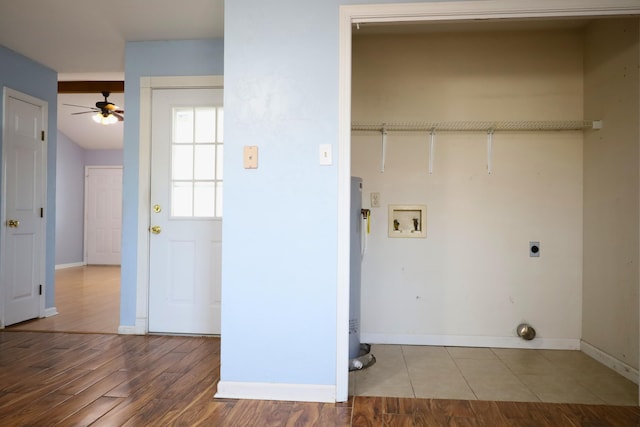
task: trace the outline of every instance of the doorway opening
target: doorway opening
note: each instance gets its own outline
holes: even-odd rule
[[[466,173],[467,178],[475,181],[473,184],[479,187],[480,183],[492,180],[494,182],[486,185],[494,186],[496,181],[498,180],[496,171],[491,175],[491,170],[487,168],[487,145],[487,134],[481,135],[474,147],[469,147],[465,148],[465,144],[468,145],[472,142],[452,141],[453,136],[438,133],[436,137],[436,150],[430,149],[430,133],[428,129],[419,136],[415,134],[400,136],[396,136],[392,142],[392,136],[388,136],[387,149],[386,157],[388,166],[389,162],[393,162],[397,165],[402,165],[406,166],[406,161],[417,167],[421,168],[420,171],[412,174],[408,173],[403,177],[395,177],[396,182],[385,182],[392,173],[386,167],[384,173],[380,173],[381,156],[384,150],[382,146],[384,143],[380,132],[371,132],[367,135],[361,134],[359,135],[353,134],[350,139],[346,134],[348,125],[349,129],[351,124],[345,121],[341,122],[343,131],[340,135],[344,138],[340,141],[350,141],[340,145],[346,149],[345,144],[349,147],[349,153],[341,153],[350,156],[350,164],[351,170],[347,171],[343,169],[341,183],[346,180],[345,176],[355,175],[362,176],[368,173],[356,169],[353,165],[359,161],[360,163],[359,167],[363,167],[368,166],[371,170],[375,169],[375,173],[369,173],[369,180],[372,185],[369,189],[369,191],[365,190],[363,200],[366,204],[370,202],[368,197],[370,193],[377,193],[376,200],[380,201],[383,207],[389,204],[397,203],[402,204],[414,204],[422,201],[415,199],[421,196],[416,193],[426,188],[430,195],[428,200],[424,203],[428,206],[427,211],[427,237],[425,241],[434,241],[442,237],[442,234],[446,227],[433,227],[439,223],[443,223],[437,218],[443,218],[438,211],[437,205],[446,202],[452,204],[448,213],[455,217],[462,217],[469,211],[469,207],[459,206],[455,210],[453,205],[457,202],[461,202],[461,196],[452,200],[446,200],[451,191],[440,191],[434,186],[434,182],[440,180],[439,184],[443,186],[442,177],[443,171],[446,171],[448,166],[450,171],[453,166],[460,167],[459,163],[470,162],[474,164],[467,164],[468,168],[464,169],[463,175]],[[406,316],[400,321],[396,316],[396,322],[387,324],[387,332],[383,331],[384,327],[383,325],[384,321],[379,318],[376,320],[371,317],[371,314],[367,320],[367,300],[366,289],[367,285],[366,272],[366,265],[363,276],[363,315],[362,319],[363,323],[363,340],[380,340],[379,342],[393,343],[393,340],[396,339],[395,343],[412,344],[431,344],[463,346],[476,346],[480,344],[476,338],[475,342],[473,338],[483,334],[476,330],[479,326],[475,323],[471,326],[471,330],[460,333],[458,326],[464,330],[464,325],[469,323],[462,320],[464,316],[452,317],[447,318],[447,313],[437,309],[433,310],[429,310],[425,307],[436,300],[440,304],[446,304],[450,312],[460,311],[465,304],[465,295],[462,291],[456,298],[455,289],[447,289],[444,292],[441,286],[434,286],[430,288],[420,288],[420,283],[423,278],[429,277],[429,282],[433,285],[443,284],[450,281],[446,274],[435,277],[432,276],[437,273],[433,269],[422,273],[418,272],[419,268],[411,261],[412,257],[417,256],[415,249],[421,243],[416,243],[417,239],[404,240],[396,239],[392,242],[387,238],[388,232],[388,224],[387,217],[388,213],[383,209],[379,209],[381,210],[377,224],[377,229],[380,242],[385,241],[387,245],[402,246],[411,246],[412,250],[408,255],[393,257],[386,256],[382,253],[375,254],[371,254],[374,258],[377,257],[384,262],[377,263],[383,271],[389,264],[395,265],[397,269],[390,268],[377,277],[393,276],[405,285],[400,289],[395,289],[394,293],[398,298],[402,298],[401,294],[406,297],[411,294],[413,295],[413,300],[410,304],[423,306],[423,311],[416,310],[414,322]],[[454,111],[458,108],[458,116],[463,116],[474,110],[474,107],[480,97],[476,96],[476,99],[469,100],[461,106],[451,105],[452,98],[438,93],[438,89],[447,88],[441,85],[427,92],[428,96],[422,97],[428,100],[420,105],[414,103],[412,108],[406,104],[411,104],[411,100],[406,101],[404,107],[409,108],[409,114],[400,112],[399,116],[397,111],[392,111],[391,117],[381,114],[385,107],[398,107],[398,101],[393,99],[394,93],[385,88],[381,88],[378,84],[376,89],[368,91],[362,88],[362,93],[368,93],[369,98],[365,102],[364,97],[357,101],[355,94],[359,89],[357,86],[357,73],[356,64],[354,58],[354,63],[349,65],[349,72],[346,76],[350,75],[352,71],[350,67],[353,66],[353,70],[354,82],[349,81],[347,85],[349,88],[349,92],[354,98],[352,99],[353,103],[346,103],[350,107],[350,111],[353,116],[351,118],[349,112],[343,110],[344,116],[341,113],[341,118],[349,117],[351,121],[363,120],[363,117],[356,117],[357,109],[368,102],[368,107],[371,107],[369,111],[369,117],[364,117],[364,119],[371,120],[373,115],[373,121],[381,124],[396,121],[402,121],[406,122],[417,121],[427,121],[431,120],[438,121],[449,121],[482,120],[477,118],[468,118],[464,117],[460,118],[441,117],[437,117],[439,113],[450,113]],[[368,14],[364,12],[360,15],[356,12],[351,13],[349,24],[349,37],[351,37],[351,28],[354,34],[358,31],[358,25],[350,25],[359,22],[360,31],[370,28],[366,24],[369,22],[382,21],[386,19],[390,19],[391,14],[385,15],[385,8],[377,8],[372,6]],[[574,252],[580,252],[580,254],[566,255],[562,255],[563,258],[572,260],[572,267],[581,279],[582,273],[583,275],[582,262],[582,238],[583,228],[582,224],[577,224],[578,226],[575,232],[577,236],[577,242],[580,247],[580,251],[574,250]],[[637,366],[637,322],[629,321],[630,327],[629,334],[623,334],[633,337],[631,341],[631,354],[628,358],[629,366]],[[443,56],[434,54],[434,52],[443,53],[434,49],[426,51],[428,52],[423,55],[430,59],[429,64],[425,65],[422,71],[426,70],[426,75],[435,68],[447,75],[447,72],[442,70],[441,67]],[[582,137],[579,137],[580,141],[571,143],[579,157],[579,167],[577,168],[573,165],[574,178],[570,182],[579,184],[578,187],[581,185],[582,159]],[[515,270],[531,268],[528,262],[528,255],[526,255],[522,261],[522,265],[511,269],[509,267],[498,272],[499,274],[493,275],[497,282],[504,279],[504,276],[511,274],[513,277]],[[514,144],[503,147],[503,160],[506,160],[503,167],[503,173],[516,166],[514,162],[510,162],[506,153],[510,151],[513,156]],[[464,233],[464,236],[459,236],[458,243],[464,244],[465,236],[481,234],[483,230],[478,227],[472,227],[470,223],[461,219],[460,223],[465,224],[471,228]],[[586,337],[583,334],[581,337],[579,332],[576,334],[569,331],[564,336],[571,338],[565,345],[575,345],[574,341],[577,341],[577,345],[587,347],[589,343],[579,342]],[[452,250],[452,246],[457,242],[442,243],[438,245],[439,251],[432,251],[433,258],[441,258],[447,254],[447,249]],[[412,82],[408,83],[407,79],[400,77],[387,85],[392,86],[399,93],[406,89]],[[402,68],[397,66],[399,62],[397,56],[391,59],[383,54],[377,57],[381,62],[376,66],[384,68],[384,64],[392,64],[398,68]],[[467,79],[473,78],[474,72],[470,65],[469,67],[460,67],[452,73],[450,69],[448,74],[459,77],[460,73],[467,74]],[[476,189],[477,191],[472,195],[479,197],[478,202],[482,202],[493,197],[495,199],[496,193],[487,192],[480,189]],[[387,25],[386,28],[382,28],[381,33],[397,33],[391,35],[391,37],[402,38],[407,38],[406,34],[398,34],[398,32],[406,31]],[[574,200],[579,199],[578,204],[573,208],[577,208],[581,212],[576,212],[576,216],[582,217],[582,188],[577,188],[577,191],[573,191],[574,195]],[[574,325],[574,330],[580,331],[584,324],[585,320],[581,319],[583,313],[580,307],[575,309],[578,313]],[[458,30],[453,29],[449,27],[449,33],[454,35],[454,41],[449,40],[449,44],[459,41],[460,38],[464,38],[465,34],[461,34]],[[427,32],[439,31],[447,25],[452,25],[449,23],[440,25],[440,23],[434,23]],[[412,117],[410,113],[422,113],[436,112],[430,115],[435,119],[423,116],[416,118]],[[416,175],[424,176],[427,180],[422,187],[416,184]],[[573,286],[577,294],[577,298],[573,298],[573,300],[580,298],[583,287],[582,280],[580,281],[576,291],[576,286]],[[631,88],[630,92],[636,106],[638,102],[638,91]],[[376,212],[372,207],[372,233],[376,228]],[[379,53],[381,42],[386,36],[382,36],[378,34],[371,37],[378,37],[376,48]],[[355,55],[356,39],[353,40],[353,51],[350,50],[352,46],[349,44],[349,61],[352,57],[352,51],[355,59]],[[629,317],[632,318],[634,311],[637,313],[637,301],[634,301],[633,307],[629,309]],[[382,311],[373,309],[375,302],[368,300],[370,313],[376,312],[380,313]],[[458,83],[462,82],[462,85],[455,87],[448,87],[454,91],[464,86],[464,79],[458,79]],[[416,329],[422,329],[422,332],[417,334],[407,333],[407,327],[413,331]],[[375,236],[371,236],[368,247],[370,252],[374,243]],[[493,220],[497,220],[497,217],[485,216],[482,218],[490,223]],[[582,113],[582,98],[576,103],[580,113]],[[387,101],[386,105],[381,106],[376,104],[376,100],[378,101],[382,99]],[[485,67],[484,70],[491,69],[491,65],[496,65],[495,61],[489,64],[484,63]],[[468,255],[473,256],[476,251],[471,248],[467,247]],[[494,316],[486,316],[486,309],[485,312],[485,318],[491,318],[490,321],[495,321],[500,323],[500,319],[493,319]],[[451,290],[451,294],[443,300],[441,293],[445,292],[445,294]],[[498,154],[494,151],[493,161],[494,166],[496,166],[495,162],[498,158]],[[488,242],[493,241],[490,239],[482,239],[478,237],[478,242]],[[631,28],[630,30],[637,40],[638,32]],[[497,317],[504,314],[504,310],[496,310]],[[447,259],[455,265],[461,265],[450,257]],[[481,115],[490,111],[490,109],[485,108],[480,111]],[[582,92],[582,81],[575,84]],[[630,242],[631,250],[637,249],[637,242],[635,242],[635,249],[633,249],[634,242]],[[411,324],[410,327],[401,325],[402,321],[411,323]],[[505,58],[500,58],[497,63],[504,65]],[[562,173],[569,173],[571,168],[570,164]],[[586,282],[586,277],[587,273],[585,269],[585,290],[590,286]],[[479,309],[479,305],[472,305],[470,310]],[[436,154],[434,157],[435,165],[430,165],[432,160],[431,155]],[[423,89],[424,87],[414,86],[413,91]],[[493,334],[496,336],[508,336],[508,331],[503,334]],[[570,153],[566,152],[566,145],[561,143],[565,148],[564,154],[570,157]],[[635,213],[635,226],[637,229],[637,210]],[[420,316],[431,316],[431,319],[421,319]],[[440,260],[442,265],[446,265],[448,260]],[[521,117],[516,119],[514,118],[508,120],[528,120]],[[577,95],[587,98],[591,97],[581,93]],[[543,230],[546,228],[542,225],[539,225],[538,230]],[[344,26],[343,30],[346,32],[347,23],[343,21]],[[510,108],[507,114],[517,110],[514,108]],[[402,200],[391,200],[395,197],[405,198]],[[448,233],[447,237],[455,236],[455,233]],[[637,156],[635,156],[635,167],[637,170]],[[580,56],[579,60],[581,67],[583,58]],[[589,79],[581,75],[579,78],[585,80]],[[448,184],[457,184],[450,179]],[[546,337],[553,337],[553,333],[549,333]],[[360,22],[355,16],[362,16]],[[585,144],[588,144],[588,137],[585,137]],[[524,297],[525,301],[529,298],[524,295],[518,295]],[[346,54],[344,54],[341,59],[345,61]],[[529,158],[529,160],[536,161],[540,159]],[[550,105],[558,106],[558,104],[552,102]],[[365,176],[365,189],[367,186],[367,180]],[[512,76],[503,76],[507,80]],[[554,120],[550,118],[545,118],[541,120]],[[634,127],[634,123],[630,123],[630,128]],[[562,164],[556,165],[562,170]],[[549,173],[551,169],[546,169],[545,173]],[[438,174],[442,176],[439,178],[433,176]],[[395,250],[393,254],[398,254],[399,250]],[[413,264],[413,268],[407,268],[407,266]],[[551,320],[545,318],[542,323]],[[423,82],[423,86],[428,86],[428,83]],[[476,68],[475,75],[480,74]],[[480,252],[481,256],[485,256],[487,254]],[[567,327],[568,325],[562,323],[562,327]],[[531,316],[534,316],[534,313],[526,313]],[[512,306],[514,303],[509,302],[509,298],[506,299]],[[496,120],[493,117],[486,120]],[[476,164],[480,167],[474,170]],[[635,192],[635,197],[637,200],[637,190]],[[593,197],[586,192],[587,197]],[[340,387],[340,378],[338,378],[338,384]],[[633,211],[629,216],[634,217]],[[484,88],[490,86],[485,83]],[[562,250],[569,250],[566,246]],[[514,325],[509,325],[515,328],[517,321]],[[570,13],[567,16],[576,16]],[[637,25],[637,22],[633,22],[632,25]],[[399,303],[398,306],[406,307]],[[522,26],[522,20],[518,24]],[[438,27],[437,31],[432,27]],[[465,31],[471,31],[468,27]],[[362,113],[362,107],[358,112]],[[631,140],[637,142],[637,138]],[[526,241],[525,244],[525,251],[527,248]],[[631,274],[637,274],[637,272],[631,272]],[[399,283],[396,279],[393,283]],[[408,45],[405,40],[404,46]],[[427,12],[423,11],[425,17]],[[635,123],[635,127],[637,130],[637,123]],[[519,304],[523,303],[521,298]],[[569,89],[566,86],[562,89]],[[513,292],[513,289],[506,290]],[[509,9],[506,5],[504,9]],[[396,9],[394,13],[399,13]],[[443,13],[441,9],[437,11]],[[461,24],[461,22],[456,22],[456,24]],[[426,37],[423,33],[421,37]],[[400,62],[404,66],[407,64]],[[397,113],[394,118],[393,113]],[[637,179],[635,183],[637,189]],[[497,203],[497,199],[492,201]],[[554,239],[550,235],[549,239]],[[361,102],[360,106],[356,103]],[[432,6],[438,8],[441,6]],[[514,195],[517,197],[517,191]],[[486,266],[487,262],[482,264]],[[395,270],[397,274],[393,275]],[[462,279],[457,282],[463,282]],[[428,9],[429,5],[424,8]],[[452,15],[456,14],[451,11]],[[484,59],[490,60],[489,57]],[[588,111],[587,107],[584,112]],[[439,168],[438,173],[435,171]],[[525,200],[522,205],[526,204]],[[551,345],[548,341],[546,344]],[[433,18],[437,20],[441,18]],[[632,76],[629,80],[633,80]],[[480,110],[476,109],[476,113]],[[368,137],[369,141],[365,141]],[[541,233],[548,231],[540,231]],[[453,264],[449,267],[453,268]],[[427,301],[430,297],[431,301]],[[550,325],[550,329],[554,328]],[[515,345],[515,341],[511,345]],[[482,59],[479,63],[482,64]],[[408,85],[403,87],[403,84]],[[353,87],[353,92],[350,91]],[[586,103],[590,102],[587,99]],[[407,180],[403,181],[404,177]],[[461,184],[458,181],[457,185]],[[377,262],[373,261],[374,265]],[[488,267],[491,267],[491,262]],[[633,283],[633,280],[628,281]],[[440,294],[440,299],[437,298]],[[591,114],[596,113],[592,111]],[[564,185],[566,188],[566,181]],[[509,246],[507,244],[502,246]],[[455,272],[457,274],[462,272]],[[514,298],[517,302],[518,299]],[[420,7],[416,7],[418,10]],[[431,37],[431,43],[433,34]]]
[[[15,327],[22,329],[73,332],[96,332],[117,333],[120,313],[120,242],[122,209],[123,121],[118,120],[106,125],[96,122],[94,118],[105,99],[103,92],[108,91],[108,101],[120,117],[124,118],[124,84],[123,80],[103,81],[83,81],[71,75],[58,82],[58,107],[56,173],[56,191],[55,306],[48,309],[45,317]]]

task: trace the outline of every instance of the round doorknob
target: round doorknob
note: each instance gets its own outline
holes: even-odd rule
[[[160,234],[161,232],[161,227],[156,225],[157,226],[152,226],[151,229],[150,229],[153,234]]]
[[[8,220],[7,223],[8,227],[17,228],[19,225],[19,221],[17,220]]]

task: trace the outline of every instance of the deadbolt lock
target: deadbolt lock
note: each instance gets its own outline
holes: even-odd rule
[[[153,207],[153,211],[156,213],[160,213],[161,211],[162,210],[160,205],[159,204],[155,204]]]

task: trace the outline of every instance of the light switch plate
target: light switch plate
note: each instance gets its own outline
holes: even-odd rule
[[[245,169],[258,169],[258,146],[244,146],[244,150],[243,161]]]
[[[331,144],[320,144],[319,149],[319,161],[320,165],[331,165],[332,163],[332,148]]]

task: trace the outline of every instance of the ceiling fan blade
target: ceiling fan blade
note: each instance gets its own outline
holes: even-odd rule
[[[96,113],[95,109],[94,111],[87,111],[81,112],[71,113],[71,115],[76,115],[92,113]]]
[[[113,111],[114,113],[123,114],[124,114],[124,110],[120,109],[117,109]]]
[[[118,118],[118,121],[124,121],[124,117],[120,114],[116,112],[112,112],[111,114],[117,118]]]
[[[78,105],[74,104],[63,104],[61,105],[70,106],[83,108],[92,109],[96,110],[95,109],[94,107]]]

